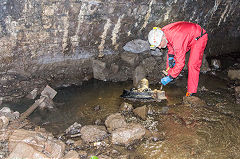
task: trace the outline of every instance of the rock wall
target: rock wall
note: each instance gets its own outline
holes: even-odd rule
[[[23,94],[33,87],[39,87],[47,83],[57,86],[76,83],[78,84],[93,77],[93,59],[98,57],[114,55],[120,55],[113,58],[106,63],[112,63],[118,59],[123,51],[123,46],[129,41],[135,39],[141,39],[146,40],[148,32],[155,26],[163,26],[172,22],[181,21],[191,21],[199,24],[207,30],[209,34],[209,42],[206,51],[207,55],[219,55],[224,53],[239,52],[240,48],[239,44],[240,40],[240,12],[239,14],[240,4],[239,0],[207,0],[203,1],[197,0],[163,0],[159,1],[153,0],[148,1],[138,0],[67,0],[63,1],[59,0],[1,0],[0,7],[0,77],[0,96],[11,96],[16,93],[19,97],[19,90]]]

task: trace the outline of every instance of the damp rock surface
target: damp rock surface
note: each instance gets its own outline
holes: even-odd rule
[[[124,116],[123,116],[119,113],[115,113],[117,114],[113,114],[107,117],[106,121],[105,119],[105,124],[109,132],[111,132],[115,130],[116,129],[127,126],[127,124],[125,120]]]
[[[119,128],[112,132],[112,143],[114,144],[125,145],[129,145],[133,143],[137,140],[139,140],[143,138],[145,134],[145,128],[139,124],[129,124],[128,126],[121,128]]]
[[[81,131],[81,137],[84,141],[85,142],[93,142],[100,141],[106,137],[107,137],[107,132],[105,127],[103,126],[92,125],[82,126],[80,133]]]
[[[123,47],[124,50],[127,51],[134,53],[141,53],[145,51],[150,50],[149,44],[148,41],[140,40],[142,39],[135,39],[137,40],[133,40],[129,42],[124,46]]]

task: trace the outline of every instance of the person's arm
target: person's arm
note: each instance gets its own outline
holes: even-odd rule
[[[175,39],[173,45],[172,45],[174,49],[173,52],[174,50],[174,55],[175,63],[174,67],[169,69],[168,74],[172,76],[174,78],[176,78],[180,73],[185,65],[185,56],[187,48],[188,40],[188,36],[187,36],[183,34],[179,34],[181,35],[177,38],[179,39]]]
[[[179,75],[183,68],[185,64],[185,53],[187,53],[183,50],[174,50],[176,51],[175,53],[174,60],[175,58],[175,63],[174,67],[169,69],[168,74],[174,78],[175,78]]]

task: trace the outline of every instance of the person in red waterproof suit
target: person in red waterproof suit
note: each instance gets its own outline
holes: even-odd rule
[[[150,44],[151,49],[155,49],[156,47],[160,48],[164,48],[168,47],[168,54],[167,59],[168,57],[167,64],[168,76],[161,79],[161,82],[164,86],[170,82],[179,75],[185,64],[185,55],[190,49],[190,55],[188,65],[188,83],[186,96],[191,96],[192,94],[197,92],[197,88],[198,86],[200,69],[202,62],[204,50],[206,46],[208,38],[208,34],[206,32],[202,27],[197,24],[189,22],[185,22],[181,21],[182,22],[177,22],[167,25],[161,29],[155,26],[149,33],[148,38]]]

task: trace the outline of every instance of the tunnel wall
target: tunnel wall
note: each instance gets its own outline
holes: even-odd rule
[[[110,56],[124,52],[122,48],[128,41],[135,39],[141,39],[146,40],[148,32],[155,26],[162,27],[167,24],[178,21],[188,21],[197,23],[206,29],[209,35],[209,41],[205,52],[209,56],[220,55],[226,53],[239,52],[240,34],[240,0],[151,0],[147,1],[139,0],[34,0],[2,0],[0,4],[0,57],[1,89],[0,96],[5,96],[4,92],[11,92],[13,95],[18,89],[23,88],[28,91],[27,87],[34,86],[56,80],[66,80],[70,85],[74,81],[80,81],[90,79],[93,73],[91,60],[101,55]],[[37,82],[28,82],[33,79],[38,79]],[[20,80],[20,83],[14,80]]]

